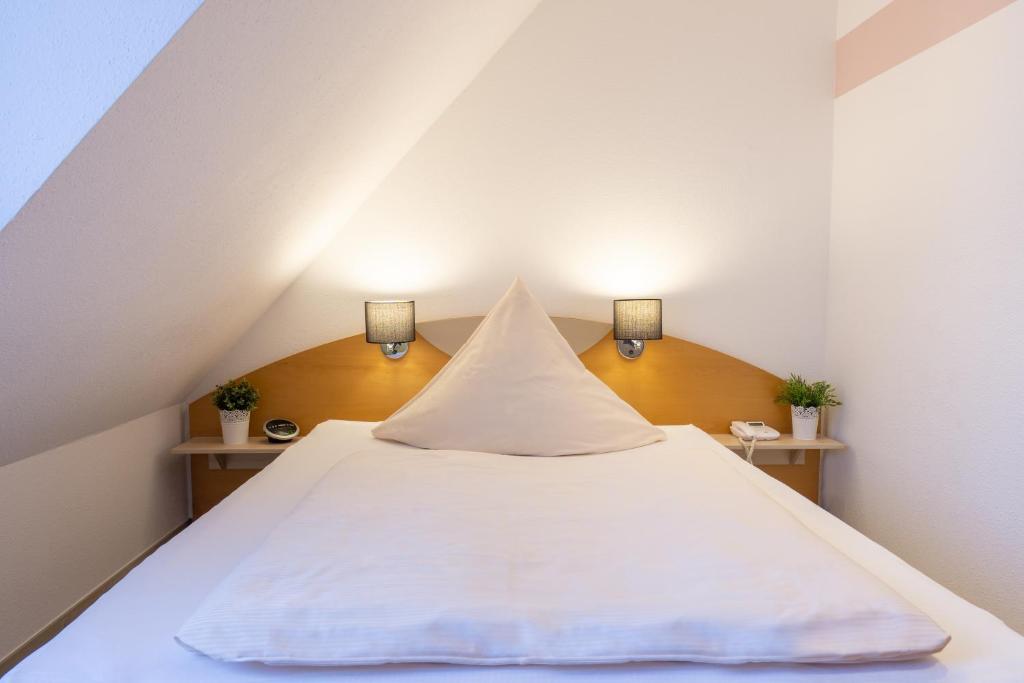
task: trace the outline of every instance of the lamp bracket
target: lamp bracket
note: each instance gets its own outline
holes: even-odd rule
[[[406,355],[409,349],[409,342],[396,342],[394,343],[384,343],[380,344],[382,353],[388,358],[394,360],[400,359]]]
[[[642,340],[616,340],[616,344],[619,354],[624,358],[631,360],[638,358],[643,353],[646,343]]]

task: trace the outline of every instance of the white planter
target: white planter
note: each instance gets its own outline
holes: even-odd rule
[[[819,409],[815,407],[805,407],[791,406],[793,438],[800,440],[813,440],[817,438],[817,432],[819,417]]]
[[[247,443],[248,438],[250,415],[250,411],[237,410],[233,411],[228,411],[220,410],[220,419],[222,430],[222,437],[225,444],[235,445]]]

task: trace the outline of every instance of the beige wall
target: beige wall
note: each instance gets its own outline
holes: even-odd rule
[[[168,449],[180,441],[182,420],[180,406],[171,407],[21,461],[0,467],[0,659],[164,535],[187,518],[184,458],[167,454]]]
[[[835,105],[835,149],[826,365],[846,404],[836,412],[835,431],[852,449],[826,462],[826,507],[933,578],[1024,631],[1024,515],[1021,501],[1024,484],[1019,428],[1024,395],[1024,270],[1024,138],[1021,134],[1024,105],[1024,3],[1016,2],[839,97]]]
[[[538,7],[461,96],[445,112],[312,264],[191,393],[198,396],[224,379],[314,345],[361,332],[364,298],[413,297],[421,320],[484,314],[519,274],[552,315],[610,321],[613,297],[656,296],[665,299],[665,332],[724,351],[779,374],[794,370],[814,375],[822,369],[831,158],[834,4],[817,0],[736,0],[727,12],[720,1],[547,0]]]

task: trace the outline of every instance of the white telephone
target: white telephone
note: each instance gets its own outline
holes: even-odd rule
[[[762,421],[733,421],[730,426],[730,430],[732,434],[741,440],[748,440],[765,441],[779,439],[781,434],[776,430],[768,426]]]

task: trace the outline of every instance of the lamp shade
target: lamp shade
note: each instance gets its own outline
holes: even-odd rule
[[[662,339],[662,299],[623,299],[613,301],[613,335],[615,340],[657,340]]]
[[[365,301],[364,305],[365,309],[365,327],[366,339],[367,343],[389,344],[415,341],[415,301]]]

